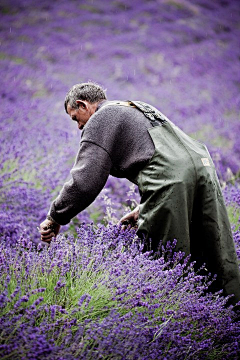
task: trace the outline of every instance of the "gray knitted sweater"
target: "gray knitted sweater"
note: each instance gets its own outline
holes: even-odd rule
[[[66,224],[75,216],[91,204],[103,188],[109,175],[126,178],[133,182],[138,173],[150,159],[153,155],[154,151],[154,145],[148,131],[151,126],[150,122],[138,109],[119,105],[112,105],[106,106],[109,101],[103,101],[99,105],[96,111],[90,118],[84,127],[81,138],[80,147],[73,167],[71,171],[71,179],[65,183],[59,195],[53,202],[50,209],[49,214],[56,222],[62,225]]]

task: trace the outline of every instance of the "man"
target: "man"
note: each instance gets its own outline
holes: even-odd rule
[[[92,203],[104,186],[110,173],[116,177],[123,177],[138,185],[141,197],[141,203],[136,209],[122,218],[120,222],[138,226],[137,234],[145,239],[147,246],[157,252],[161,240],[165,244],[170,240],[177,239],[176,251],[183,251],[186,255],[191,254],[199,267],[205,262],[208,270],[218,275],[214,290],[223,288],[225,295],[234,294],[233,303],[240,301],[240,277],[236,253],[232,237],[231,229],[216,172],[211,158],[205,145],[189,137],[154,107],[138,101],[108,101],[102,88],[94,83],[76,84],[68,93],[65,100],[65,110],[72,120],[76,121],[82,133],[80,147],[71,175],[71,180],[64,185],[59,195],[52,204],[46,220],[40,225],[41,239],[46,242],[50,242],[53,236],[57,235],[61,225],[67,224],[72,218]]]

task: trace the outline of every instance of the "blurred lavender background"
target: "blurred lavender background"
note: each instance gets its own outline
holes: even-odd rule
[[[1,210],[0,232],[5,240],[15,241],[23,230],[27,231],[33,239],[38,237],[36,227],[44,219],[50,204],[69,175],[80,140],[80,133],[65,113],[63,103],[66,93],[73,84],[90,80],[97,82],[106,88],[109,99],[136,99],[148,102],[157,107],[187,133],[207,144],[215,161],[219,176],[223,185],[238,177],[240,165],[239,118],[240,98],[239,91],[240,83],[239,72],[240,50],[239,46],[240,30],[240,8],[238,0],[180,0],[128,1],[124,0],[108,1],[68,1],[0,0],[0,53],[1,75],[0,89],[1,105],[0,182],[1,186],[0,195]],[[113,222],[123,215],[125,205],[130,206],[133,200],[139,198],[136,190],[126,181],[110,178],[105,189],[91,207],[78,216],[79,221],[101,221],[106,214]],[[236,184],[233,191],[228,189],[228,203],[240,198]]]

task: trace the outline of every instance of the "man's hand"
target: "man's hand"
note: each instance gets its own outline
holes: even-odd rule
[[[136,229],[139,215],[139,206],[137,206],[134,210],[124,216],[120,219],[119,224],[122,224],[122,227],[124,230],[129,227],[130,228],[135,227]]]
[[[43,221],[40,225],[40,227],[39,231],[41,235],[41,240],[45,242],[50,243],[53,237],[57,236],[57,233],[58,235],[60,229],[60,225],[55,222],[54,221],[47,218],[47,219]]]

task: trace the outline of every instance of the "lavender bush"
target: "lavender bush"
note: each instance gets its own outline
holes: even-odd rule
[[[0,144],[0,201],[1,331],[0,351],[2,359],[239,359],[239,322],[220,294],[208,294],[207,288],[211,278],[204,278],[194,273],[192,264],[169,248],[169,255],[153,261],[150,253],[142,254],[139,241],[132,232],[123,233],[113,224],[139,200],[138,191],[127,181],[110,178],[101,194],[89,208],[77,216],[49,248],[37,249],[39,236],[37,226],[45,217],[50,204],[68,177],[80,140],[79,132],[64,112],[63,103],[66,92],[75,83],[92,80],[105,86],[109,99],[136,99],[148,102],[157,107],[186,132],[207,144],[215,162],[228,208],[238,256],[240,260],[239,206],[240,202],[239,176],[240,162],[239,123],[239,56],[239,0],[189,0],[97,1],[67,1],[2,0],[0,4],[0,59],[1,71],[0,94],[1,101]]]
[[[237,358],[239,354],[239,323],[233,321],[235,315],[230,307],[225,308],[226,300],[218,294],[205,294],[211,279],[194,273],[193,265],[180,253],[173,253],[173,245],[166,248],[162,257],[154,260],[151,253],[141,253],[142,245],[132,230],[122,231],[118,226],[80,226],[76,240],[71,236],[59,236],[49,249],[45,248],[40,252],[31,250],[32,243],[25,237],[20,240],[15,247],[1,245],[1,266],[2,280],[0,329],[2,338],[0,348],[2,358],[21,359],[27,358],[36,359],[43,357],[47,359],[101,359],[105,358],[118,359],[155,359],[160,357],[168,359],[202,359]]]

